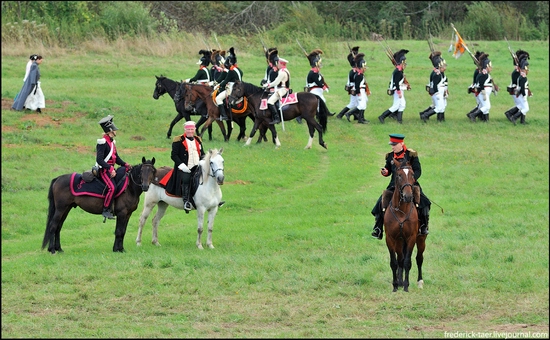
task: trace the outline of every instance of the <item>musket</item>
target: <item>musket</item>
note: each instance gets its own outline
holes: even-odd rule
[[[217,44],[218,44],[219,50],[221,51],[222,49],[220,44],[217,38],[217,36],[215,32],[213,34]]]
[[[506,37],[504,37],[504,40],[507,42],[509,51],[511,54],[512,58],[513,58],[515,63],[519,66],[519,62],[518,58],[516,54],[512,49]]]
[[[296,41],[302,50],[304,54],[308,60],[309,62],[309,55],[303,47],[298,40],[297,38]],[[319,70],[319,74],[321,75],[324,85],[328,88],[330,88],[328,84],[326,82],[323,75],[322,75]]]
[[[432,53],[436,51],[435,50],[432,39],[433,38],[431,34],[431,32],[429,35],[428,42],[430,50]]]
[[[378,40],[384,49],[387,57],[388,57],[394,66],[397,66],[397,63],[394,57],[394,53],[393,52],[385,40],[382,35],[379,35],[379,39]],[[403,73],[403,83],[407,86],[407,90],[410,90],[411,88],[410,84],[406,78],[406,77]],[[384,43],[381,41],[384,40]],[[385,43],[386,45],[383,44]]]

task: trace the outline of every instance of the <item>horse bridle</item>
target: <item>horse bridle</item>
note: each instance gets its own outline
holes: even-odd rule
[[[215,176],[218,171],[222,171],[223,173],[224,169],[223,167],[215,169],[215,171],[213,166],[214,164],[214,162],[210,161],[210,166],[212,174],[212,175],[209,174],[210,177],[215,178]]]
[[[399,188],[400,198],[400,203],[403,197],[403,189],[408,186],[410,186],[412,190],[413,188],[413,184],[409,183],[405,183]],[[406,169],[411,169],[412,171],[412,167],[410,166],[403,166],[397,169],[399,170]]]
[[[402,228],[404,222],[407,221],[415,205],[411,203],[409,211],[406,215],[402,221],[396,216],[395,211],[402,211],[400,212],[404,213],[406,212],[400,210],[399,207],[395,207],[390,202],[390,211],[394,217],[399,223],[400,227]],[[405,183],[398,189],[399,191],[400,199],[399,197],[399,202],[401,202],[403,197],[403,189],[408,186],[410,186],[412,190],[413,188],[413,184],[409,183]],[[398,170],[405,169],[412,169],[412,167],[410,166],[403,166],[399,168],[398,169]]]
[[[139,186],[143,186],[143,179],[141,175],[142,169],[145,165],[146,166],[154,167],[150,164],[141,164],[140,167],[139,175],[140,181],[142,183],[137,183],[134,178],[133,173],[133,171],[131,171],[129,172],[129,176],[131,180],[135,185]]]

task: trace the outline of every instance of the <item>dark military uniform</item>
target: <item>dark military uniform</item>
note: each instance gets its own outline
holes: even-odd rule
[[[349,72],[348,71],[348,76],[345,88],[350,97],[350,101],[341,111],[336,117],[340,119],[349,111],[355,109],[357,106],[357,100],[355,82],[355,77],[357,73],[355,60],[355,56],[358,54],[359,46],[351,48],[349,55],[348,53],[347,59],[349,63],[351,68]],[[346,117],[350,117],[350,114],[347,114]]]

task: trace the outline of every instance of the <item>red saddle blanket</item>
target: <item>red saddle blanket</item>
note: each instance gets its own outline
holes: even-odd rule
[[[71,193],[76,196],[80,196],[84,195],[105,198],[106,186],[100,179],[96,178],[90,182],[85,182],[83,179],[81,174],[74,172],[71,177],[70,186]],[[114,196],[115,198],[121,195],[127,187],[129,182],[129,176],[126,176],[126,169],[123,167],[121,167],[116,170],[117,174],[115,178],[116,187]]]
[[[283,107],[287,105],[298,103],[297,95],[296,93],[292,93],[281,99],[280,102],[281,107]],[[267,99],[263,99],[261,100],[260,109],[263,110],[267,110]]]

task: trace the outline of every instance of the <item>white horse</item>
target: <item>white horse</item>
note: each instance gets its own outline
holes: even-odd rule
[[[197,247],[202,250],[201,237],[203,231],[204,219],[205,214],[208,210],[208,228],[207,247],[213,249],[212,238],[213,225],[222,197],[222,192],[220,187],[224,182],[224,160],[222,156],[223,148],[210,150],[200,162],[198,171],[202,171],[199,185],[195,194],[193,197],[197,212],[198,228],[198,235],[196,243]],[[142,231],[144,225],[153,208],[158,204],[158,210],[152,221],[152,244],[159,246],[158,237],[158,225],[165,213],[169,205],[183,211],[183,201],[182,197],[168,196],[163,187],[151,183],[145,197],[144,208],[141,214],[139,224],[139,228],[136,240],[136,244],[140,247]]]

